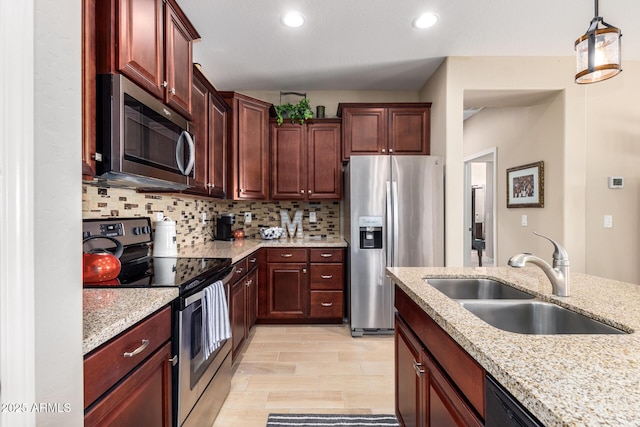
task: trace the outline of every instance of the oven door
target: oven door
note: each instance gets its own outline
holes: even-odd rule
[[[231,350],[231,339],[224,340],[218,348],[205,359],[204,352],[203,315],[202,304],[204,297],[204,289],[184,299],[183,309],[179,310],[177,314],[179,335],[178,384],[177,405],[178,425],[182,425],[209,383],[219,370]],[[227,302],[229,308],[230,288],[230,283],[233,276],[233,269],[230,269],[230,273],[225,275],[223,280]]]

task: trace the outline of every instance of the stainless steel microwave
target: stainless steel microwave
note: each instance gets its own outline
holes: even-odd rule
[[[182,190],[188,188],[189,179],[194,177],[196,149],[193,138],[189,130],[189,121],[122,75],[116,74],[97,75],[96,146],[96,175],[98,179],[105,179],[108,183],[135,188],[149,188],[173,190]]]

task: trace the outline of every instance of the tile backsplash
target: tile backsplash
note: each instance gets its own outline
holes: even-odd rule
[[[286,210],[293,219],[294,211],[303,210],[303,232],[305,236],[321,237],[326,236],[340,236],[340,202],[310,202],[272,201],[268,202],[203,199],[195,196],[171,193],[140,193],[130,189],[100,187],[83,183],[82,200],[83,218],[129,217],[149,216],[154,226],[157,212],[176,222],[178,241],[179,246],[188,246],[213,240],[215,232],[215,216],[221,213],[235,213],[235,223],[232,230],[243,229],[247,237],[259,238],[259,228],[264,227],[280,226],[280,210]],[[252,222],[244,224],[244,212],[252,212]],[[309,212],[316,212],[316,223],[309,223]],[[207,223],[203,225],[202,214],[206,213]]]

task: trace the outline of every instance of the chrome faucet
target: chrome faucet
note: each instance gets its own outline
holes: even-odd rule
[[[534,264],[542,269],[551,282],[553,293],[558,296],[562,297],[566,297],[570,295],[569,261],[567,252],[562,246],[552,239],[546,236],[539,234],[534,231],[535,234],[548,240],[554,245],[553,262],[553,267],[542,259],[534,255],[526,253],[516,255],[510,258],[508,262],[508,266],[519,268],[523,267],[528,263]]]

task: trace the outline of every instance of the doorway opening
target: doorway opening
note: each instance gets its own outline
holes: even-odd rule
[[[475,154],[464,159],[465,171],[465,191],[464,204],[465,218],[464,267],[478,267],[495,266],[497,257],[496,215],[497,211],[496,196],[496,188],[497,182],[496,175],[497,148],[494,148]]]

